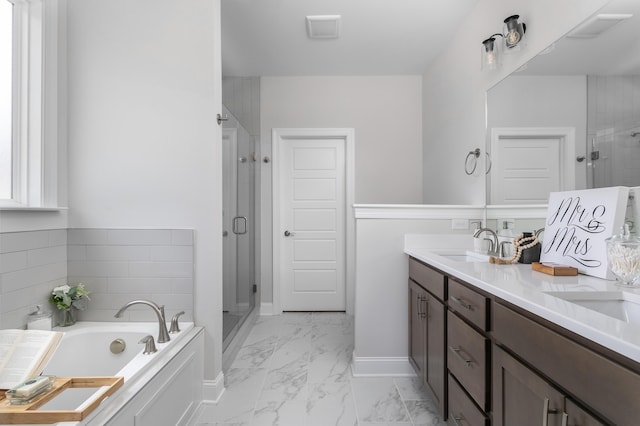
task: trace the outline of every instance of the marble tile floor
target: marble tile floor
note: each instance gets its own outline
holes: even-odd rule
[[[225,373],[226,390],[217,404],[204,407],[196,422],[196,426],[375,426],[445,426],[418,377],[352,377],[350,364],[353,348],[353,317],[338,313],[286,313],[280,316],[258,317],[231,366]]]

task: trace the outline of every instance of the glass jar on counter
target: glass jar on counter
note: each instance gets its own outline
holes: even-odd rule
[[[619,234],[611,237],[606,240],[608,265],[617,280],[617,284],[624,287],[638,287],[640,284],[640,238],[631,234],[628,225],[624,225],[621,229]]]

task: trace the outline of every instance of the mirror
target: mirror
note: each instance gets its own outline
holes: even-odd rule
[[[549,192],[621,185],[631,187],[640,185],[640,3],[636,0],[615,0],[487,92],[487,151],[491,158],[491,171],[487,175],[487,205],[525,205],[546,204]]]

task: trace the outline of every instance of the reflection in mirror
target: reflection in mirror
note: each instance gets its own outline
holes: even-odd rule
[[[492,170],[487,176],[487,205],[517,205],[546,204],[549,192],[620,185],[633,187],[640,185],[640,0],[613,0],[609,5],[490,90],[487,95],[488,121],[487,148],[492,160]]]

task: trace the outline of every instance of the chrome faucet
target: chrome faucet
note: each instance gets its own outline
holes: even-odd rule
[[[505,241],[500,242],[499,247],[499,256],[502,257],[507,257],[507,251],[506,247],[513,245],[513,242],[509,240],[505,240]]]
[[[133,305],[140,304],[146,305],[152,308],[156,314],[158,319],[159,327],[159,333],[157,341],[159,343],[165,343],[171,340],[167,329],[164,310],[164,306],[160,306],[155,303],[151,301],[145,300],[134,300],[125,304],[115,315],[116,318],[120,318],[123,312],[131,306]]]
[[[489,241],[489,251],[488,249],[489,254],[496,254],[498,247],[498,240],[496,232],[488,228],[478,228],[473,235],[474,238],[478,238],[484,232],[488,233],[491,237],[491,239],[485,237],[484,240]]]

